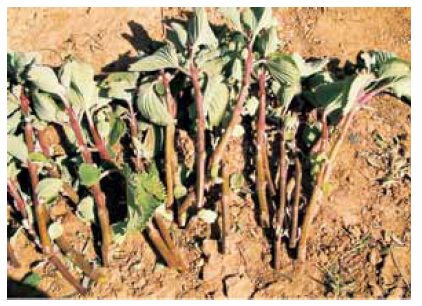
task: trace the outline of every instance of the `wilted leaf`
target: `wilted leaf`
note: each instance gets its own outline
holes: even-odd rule
[[[21,137],[19,137],[12,135],[8,135],[7,138],[7,153],[14,157],[23,163],[27,162],[28,154],[28,149],[25,143]]]
[[[129,70],[132,71],[149,72],[154,71],[171,68],[178,68],[179,66],[177,53],[175,48],[171,44],[167,44],[159,49],[153,54],[149,56],[144,57],[130,66]]]
[[[161,97],[157,94],[154,88],[156,82],[149,82],[140,86],[139,91],[137,105],[138,109],[143,117],[151,122],[159,125],[166,126],[174,123],[174,120],[169,112],[165,103]]]
[[[85,163],[81,164],[78,171],[80,180],[81,180],[81,184],[89,187],[94,185],[100,181],[101,173],[100,169],[93,165],[93,164],[88,163]]]
[[[37,193],[39,199],[46,203],[50,203],[54,201],[58,196],[62,188],[63,184],[63,183],[61,179],[53,178],[45,178],[39,182],[36,188],[36,195]]]

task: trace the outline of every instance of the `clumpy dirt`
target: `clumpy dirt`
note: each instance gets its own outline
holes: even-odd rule
[[[362,110],[355,120],[338,157],[330,186],[330,193],[316,216],[308,249],[308,259],[304,275],[295,275],[294,256],[284,249],[282,259],[282,268],[279,272],[272,269],[272,250],[268,235],[256,223],[256,206],[250,193],[233,194],[230,210],[230,226],[227,254],[221,254],[218,242],[218,227],[211,227],[196,217],[191,218],[187,229],[180,229],[174,224],[168,223],[174,238],[189,266],[189,271],[182,274],[167,268],[142,234],[133,234],[114,249],[110,267],[105,270],[109,276],[108,282],[92,285],[87,297],[78,296],[73,289],[33,246],[22,232],[15,235],[11,242],[21,265],[19,269],[8,267],[8,286],[10,291],[31,272],[41,275],[42,279],[36,286],[42,296],[79,298],[188,299],[258,299],[309,298],[398,299],[411,298],[411,184],[410,180],[411,118],[410,106],[389,96],[376,97],[369,109]],[[162,40],[163,32],[160,21],[163,15],[168,18],[185,18],[186,8],[8,8],[7,27],[8,50],[41,52],[45,63],[57,66],[66,55],[73,54],[93,64],[98,73],[125,69],[140,50],[148,52],[154,47],[154,40]],[[285,43],[284,49],[288,52],[296,51],[307,57],[326,56],[337,59],[340,66],[354,60],[359,51],[371,49],[393,51],[406,60],[411,60],[411,8],[279,8],[274,10],[280,24],[279,36]],[[95,251],[98,243],[89,227],[72,214],[70,206],[57,213],[66,225],[66,237],[72,241],[74,247],[95,263],[97,259]],[[252,160],[253,156],[242,154],[241,143],[231,145],[228,158],[236,161],[242,156],[242,166]],[[82,281],[80,272],[66,261],[73,274]],[[211,20],[218,21],[211,9]],[[29,292],[20,288],[22,297]]]

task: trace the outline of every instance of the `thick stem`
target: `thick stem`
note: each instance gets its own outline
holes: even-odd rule
[[[280,201],[276,217],[274,249],[275,256],[274,257],[274,266],[276,270],[280,270],[281,260],[281,238],[283,234],[284,230],[284,222],[286,202],[287,192],[286,188],[287,174],[287,169],[286,160],[287,156],[284,137],[284,130],[282,126],[281,130],[280,141],[280,192]]]
[[[177,260],[172,253],[159,233],[154,227],[151,223],[149,223],[146,229],[151,240],[169,267],[176,268],[178,267],[178,263]]]
[[[182,257],[179,250],[173,240],[167,228],[163,219],[160,215],[156,214],[155,215],[154,217],[160,232],[164,240],[170,251],[174,257],[177,263],[178,268],[182,271],[187,271],[188,267]]]
[[[55,240],[57,245],[71,260],[73,262],[90,278],[95,281],[102,283],[106,280],[106,277],[94,269],[91,264],[87,261],[83,255],[74,249],[66,239],[62,236],[61,236]]]
[[[290,238],[289,245],[290,248],[295,248],[297,243],[297,234],[299,210],[299,207],[301,195],[302,173],[302,167],[300,159],[298,155],[297,153],[294,159],[295,161],[295,172],[296,176],[295,181],[295,193],[293,206],[292,213],[292,222]]]
[[[210,164],[211,174],[217,176],[219,165],[222,158],[227,145],[230,139],[235,126],[239,123],[244,103],[248,94],[249,89],[250,85],[250,76],[252,71],[253,65],[253,53],[252,49],[253,45],[251,42],[248,47],[248,52],[246,62],[246,68],[243,80],[242,88],[241,88],[236,105],[233,111],[232,117],[227,128],[220,141],[213,153],[210,159]]]
[[[259,111],[257,125],[257,137],[256,160],[256,190],[258,197],[258,201],[261,213],[260,218],[261,226],[265,227],[269,227],[269,209],[267,200],[266,189],[267,182],[266,181],[265,163],[265,159],[264,155],[266,155],[265,148],[265,110],[266,106],[265,77],[265,72],[261,72],[259,79],[260,101]]]
[[[16,257],[15,253],[10,243],[8,241],[7,243],[7,258],[10,262],[13,267],[16,268],[20,268],[21,266],[19,262]]]
[[[106,205],[105,200],[105,196],[101,190],[99,183],[98,183],[91,187],[91,192],[93,193],[96,204],[98,208],[98,217],[100,222],[100,226],[102,234],[102,256],[104,265],[107,266],[109,261],[108,256],[108,251],[112,244],[112,237],[111,230],[109,222],[109,214]],[[68,115],[70,120],[71,126],[75,134],[79,147],[81,151],[84,162],[88,163],[92,163],[92,157],[82,133],[82,131],[78,121],[77,121],[73,110],[70,105],[70,104],[64,96],[60,96],[65,106],[65,110]]]
[[[229,175],[227,167],[227,165],[224,165],[222,171],[223,178],[222,199],[221,203],[222,225],[222,234],[221,238],[222,246],[222,253],[225,254],[226,252],[227,245],[226,244],[226,239],[228,234],[229,228],[229,212],[230,194],[230,190]]]
[[[52,157],[49,148],[45,133],[42,131],[37,134],[40,146],[43,153],[47,158],[51,159]],[[79,203],[79,197],[77,193],[67,182],[63,182],[63,190],[66,196],[68,196],[71,201],[76,205]],[[59,178],[60,174],[55,164],[52,164],[48,169],[49,175],[54,178]]]
[[[203,104],[203,97],[199,81],[198,75],[198,71],[197,67],[193,64],[191,64],[190,69],[190,77],[191,77],[195,92],[195,96],[197,117],[196,128],[197,126],[196,153],[196,176],[197,178],[196,182],[197,206],[199,208],[203,206],[204,202],[205,168],[206,157],[205,144],[205,118]]]
[[[300,271],[303,267],[303,264],[306,259],[306,251],[307,241],[314,216],[318,206],[318,202],[323,198],[323,192],[324,174],[326,170],[326,165],[327,161],[324,161],[320,167],[321,167],[316,180],[311,198],[308,206],[306,209],[305,216],[302,227],[302,234],[299,242],[298,251],[298,259],[300,263]],[[324,154],[327,147],[328,137],[328,127],[325,114],[324,114],[322,119],[323,123],[322,138],[321,150],[320,154]]]
[[[109,256],[108,258],[110,248],[112,244],[112,235],[110,226],[109,221],[109,215],[105,200],[105,196],[102,192],[98,183],[91,188],[95,201],[97,205],[98,213],[98,218],[100,222],[100,225],[102,237],[102,244],[101,248],[102,252],[102,258],[104,266],[109,266]]]
[[[269,164],[269,160],[268,155],[269,157],[268,143],[269,142],[265,141],[265,146],[263,152],[264,162],[266,177],[266,179],[270,193],[272,197],[276,196],[276,191],[270,168]]]
[[[166,127],[165,148],[165,164],[166,186],[167,194],[166,207],[170,209],[173,204],[174,200],[174,186],[173,157],[174,137],[175,127],[172,123]]]
[[[89,128],[94,140],[95,146],[96,146],[101,157],[103,159],[107,161],[113,162],[113,161],[107,149],[104,141],[100,136],[91,117],[91,114],[87,113],[88,122]]]

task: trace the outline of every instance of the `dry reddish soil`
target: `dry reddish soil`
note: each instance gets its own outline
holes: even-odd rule
[[[174,224],[168,224],[190,267],[189,272],[181,274],[166,267],[142,235],[132,235],[114,250],[111,265],[108,269],[109,279],[105,284],[92,284],[88,298],[181,299],[213,299],[248,298],[257,299],[310,298],[398,299],[411,297],[411,184],[410,180],[411,116],[410,106],[389,96],[376,97],[370,108],[363,110],[355,120],[339,156],[331,181],[329,195],[316,216],[310,241],[305,273],[298,275],[294,273],[294,256],[284,249],[281,271],[274,271],[271,266],[272,252],[268,238],[256,222],[255,214],[256,206],[250,194],[233,195],[230,211],[229,251],[224,256],[219,252],[215,230],[194,216],[187,229],[181,230]],[[32,8],[8,8],[7,25],[8,50],[42,52],[45,64],[58,65],[66,55],[73,54],[93,64],[98,72],[124,69],[136,56],[138,50],[149,51],[153,46],[153,41],[162,39],[161,17],[183,18],[189,10],[184,8]],[[338,59],[340,67],[347,61],[353,61],[360,50],[376,49],[394,51],[407,60],[411,61],[411,8],[282,8],[274,10],[280,22],[279,35],[284,41],[286,52],[298,51],[305,57],[327,56]],[[50,297],[85,298],[75,294],[74,290],[28,241],[22,232],[14,237],[12,243],[22,267],[18,269],[8,267],[9,286],[20,281],[31,271],[43,276],[36,289]],[[71,208],[63,204],[54,213],[64,216],[67,238],[92,261],[96,258],[91,230],[71,213]],[[246,162],[250,163],[253,157],[243,153],[241,143],[232,143],[228,156],[236,156],[233,172],[240,171]],[[68,262],[71,271],[79,278],[78,271]],[[219,23],[218,19],[211,11],[211,21]],[[391,178],[392,184],[386,184],[386,178]],[[23,296],[28,292],[24,290],[19,293]]]

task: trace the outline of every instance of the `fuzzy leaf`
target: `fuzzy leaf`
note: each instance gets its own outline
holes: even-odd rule
[[[49,235],[52,240],[56,240],[58,238],[63,235],[63,225],[59,222],[58,221],[53,223],[49,226],[48,231]]]
[[[46,178],[42,180],[41,180],[37,186],[36,189],[36,195],[37,193],[39,199],[43,201],[45,203],[52,203],[58,196],[62,188],[63,184],[62,180],[55,178]]]
[[[154,71],[171,68],[178,68],[179,66],[178,57],[175,49],[172,45],[168,44],[158,49],[154,54],[142,58],[138,61],[130,66],[129,71],[149,72]]]
[[[203,45],[208,46],[212,49],[218,46],[218,41],[208,22],[207,14],[205,8],[201,7],[194,7],[194,13],[193,17],[188,22],[188,38],[189,42],[192,46],[194,53],[199,47]]]
[[[229,91],[226,85],[222,83],[220,78],[212,78],[208,80],[206,89],[204,95],[204,108],[207,115],[208,123],[210,127],[214,127],[219,125],[226,111],[229,100]]]
[[[155,82],[150,82],[144,84],[140,86],[139,91],[138,97],[137,104],[138,109],[143,117],[149,121],[157,125],[166,126],[175,122],[171,115],[168,111],[164,101],[155,91]]]
[[[63,86],[59,82],[58,78],[52,69],[48,67],[39,65],[34,65],[29,68],[28,74],[28,80],[36,86],[39,89],[47,93],[53,94],[60,95],[64,94],[65,90]]]
[[[21,137],[19,137],[12,135],[8,135],[7,138],[7,153],[19,160],[20,162],[24,163],[27,161],[28,157],[28,149],[25,143]]]
[[[93,164],[88,163],[84,163],[82,164],[81,164],[78,171],[80,180],[81,180],[81,184],[89,187],[94,185],[98,183],[100,181],[101,173],[100,169],[93,165]]]
[[[280,53],[275,53],[269,57],[267,62],[267,66],[270,73],[276,80],[282,84],[288,85],[293,86],[291,85],[297,86],[300,82],[301,74],[295,62],[291,56]]]

